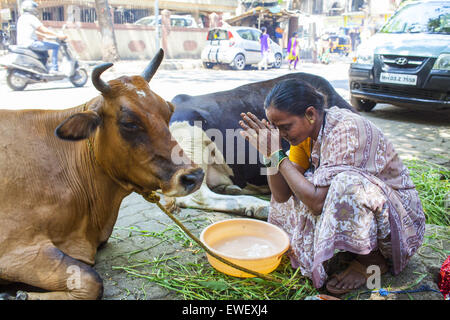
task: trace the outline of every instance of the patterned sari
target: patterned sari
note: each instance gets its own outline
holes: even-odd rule
[[[385,258],[392,262],[394,275],[400,273],[422,243],[425,227],[425,218],[418,194],[406,168],[395,151],[391,142],[387,140],[381,131],[365,118],[346,110],[333,107],[327,111],[325,124],[314,142],[311,154],[312,169],[306,172],[305,177],[317,187],[329,187],[322,213],[315,217],[308,207],[294,196],[284,203],[277,203],[273,198],[268,221],[283,228],[290,235],[291,246],[288,252],[293,268],[300,267],[302,274],[311,278],[316,288],[322,287],[328,277],[322,263],[330,259],[338,249],[359,254],[367,254],[378,248]]]

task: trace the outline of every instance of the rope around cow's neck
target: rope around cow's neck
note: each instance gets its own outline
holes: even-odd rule
[[[235,264],[219,256],[213,252],[208,248],[194,235],[160,203],[160,197],[153,191],[151,194],[143,195],[144,199],[152,203],[154,203],[171,219],[192,239],[203,249],[210,255],[222,262],[230,266],[239,270],[253,275],[266,280],[274,282],[283,283],[280,280],[272,277],[246,268]]]

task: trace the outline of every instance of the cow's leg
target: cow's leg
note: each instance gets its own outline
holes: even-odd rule
[[[4,277],[9,280],[23,283],[50,291],[42,293],[38,292],[18,292],[16,298],[20,299],[39,300],[88,299],[100,299],[103,293],[103,284],[102,280],[95,270],[88,265],[73,258],[65,254],[56,247],[47,244],[43,246],[35,246],[21,250],[16,250],[8,256],[3,256],[1,261],[24,261],[24,264],[17,264],[12,268],[7,268]]]
[[[222,212],[232,213],[245,216],[266,220],[268,216],[269,208],[269,202],[252,196],[231,196],[219,194],[212,192],[204,183],[199,190],[190,195],[183,197],[175,198],[177,206],[187,208],[204,209]]]
[[[218,185],[211,188],[211,190],[217,193],[229,195],[265,195],[270,194],[270,188],[267,186],[257,186],[249,184],[244,188],[240,188],[239,186],[231,184],[232,185]]]
[[[243,193],[243,189],[236,185],[217,185],[219,186],[214,186],[212,189],[213,192],[221,194],[232,195],[242,195]]]
[[[233,213],[241,215],[263,219],[267,219],[269,206],[269,202],[256,198],[248,196],[230,196],[218,194],[211,191],[208,186],[232,186],[233,184],[230,178],[233,174],[232,169],[227,165],[222,153],[216,145],[200,127],[194,126],[190,126],[188,122],[171,124],[170,130],[173,136],[190,159],[202,167],[205,173],[205,179],[200,189],[189,196],[172,199],[166,198],[166,208],[173,210],[178,207],[213,210],[216,211]]]

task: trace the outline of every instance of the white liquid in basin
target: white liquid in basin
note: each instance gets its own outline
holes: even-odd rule
[[[277,250],[274,244],[269,241],[268,240],[253,236],[239,236],[219,242],[213,246],[214,249],[224,254],[235,256],[250,258],[255,258],[266,257],[275,254]]]

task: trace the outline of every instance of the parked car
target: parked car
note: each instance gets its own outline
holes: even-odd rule
[[[388,103],[400,106],[423,106],[433,108],[446,108],[450,106],[450,1],[415,1],[407,4],[400,8],[385,24],[380,31],[361,44],[356,52],[355,62],[351,64],[349,71],[349,81],[352,105],[359,110],[368,112],[374,108],[377,103]]]
[[[195,20],[192,16],[188,15],[171,15],[170,18],[172,27],[173,27],[199,28]],[[155,16],[149,16],[141,18],[134,23],[136,25],[155,26]],[[159,14],[158,19],[159,24],[161,24],[161,14],[160,16]]]
[[[242,70],[247,66],[258,63],[261,59],[260,40],[261,31],[255,28],[247,27],[223,27],[210,29],[207,36],[207,43],[201,54],[201,60],[206,68],[211,68],[216,64],[227,64],[236,70]],[[269,63],[275,68],[280,68],[282,63],[283,56],[281,47],[269,38],[270,55],[269,53]]]

